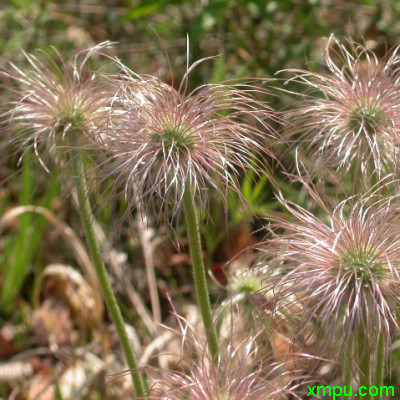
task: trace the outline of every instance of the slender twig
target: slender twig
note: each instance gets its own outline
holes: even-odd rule
[[[157,325],[161,323],[161,313],[160,302],[158,293],[157,282],[154,265],[153,254],[153,249],[150,232],[149,228],[147,228],[143,219],[144,218],[143,213],[139,212],[136,223],[139,233],[139,238],[143,253],[145,265],[147,281],[149,289],[151,305],[154,319]]]

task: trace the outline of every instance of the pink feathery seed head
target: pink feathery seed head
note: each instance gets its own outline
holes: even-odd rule
[[[88,61],[95,54],[105,49],[110,44],[106,42],[79,53],[67,60],[63,59],[59,53],[54,49],[54,56],[44,53],[38,56],[29,54],[25,54],[29,67],[22,69],[11,63],[10,69],[1,69],[0,74],[14,84],[9,87],[14,99],[12,109],[2,115],[3,123],[7,123],[9,132],[6,145],[18,145],[17,152],[26,151],[27,148],[32,147],[43,166],[47,169],[43,162],[43,153],[51,151],[60,146],[83,146],[89,137],[88,133],[96,127],[102,124],[107,116],[113,93],[108,88],[105,81],[100,79],[100,71],[95,72],[89,69]]]
[[[325,206],[326,222],[299,206],[281,199],[296,222],[279,221],[276,226],[286,233],[280,235],[276,234],[267,244],[265,252],[268,258],[268,265],[277,267],[282,273],[265,282],[265,289],[274,291],[277,307],[293,298],[302,305],[301,310],[294,318],[298,320],[301,333],[314,321],[319,328],[316,333],[330,345],[334,344],[334,352],[337,356],[344,351],[352,353],[352,342],[357,333],[362,332],[366,346],[375,346],[381,334],[387,352],[398,330],[400,294],[400,223],[397,199],[383,198],[371,193],[367,196],[342,202],[332,212]],[[318,197],[314,191],[313,198]]]
[[[184,354],[179,364],[180,370],[168,370],[156,371],[155,379],[157,389],[148,398],[171,400],[253,400],[278,399],[290,394],[296,397],[296,391],[302,377],[295,371],[286,371],[281,364],[273,363],[258,355],[258,339],[264,332],[253,335],[247,333],[245,337],[238,336],[238,332],[233,331],[230,338],[221,342],[219,361],[215,363],[204,342],[197,337],[193,326],[183,319],[181,323]],[[152,371],[148,371],[151,376]]]
[[[342,43],[331,35],[326,48],[326,64],[328,71],[321,74],[302,70],[287,70],[295,74],[291,80],[304,84],[311,94],[303,96],[300,108],[287,112],[288,127],[287,135],[298,143],[315,162],[315,156],[319,164],[339,170],[345,173],[353,169],[367,181],[373,176],[380,178],[394,171],[399,160],[400,138],[400,59],[397,48],[381,60],[371,51],[364,46],[353,42],[349,39]],[[319,96],[314,98],[313,93]]]
[[[198,62],[189,68],[177,90],[154,77],[136,74],[123,65],[111,110],[109,124],[106,131],[100,131],[97,140],[109,156],[109,163],[104,176],[116,175],[116,184],[124,188],[131,210],[140,203],[147,209],[154,199],[158,199],[157,210],[172,207],[174,216],[179,209],[182,197],[187,185],[191,188],[201,204],[207,202],[206,191],[210,188],[218,191],[224,198],[229,187],[238,191],[238,175],[247,168],[254,167],[254,158],[261,153],[273,156],[268,146],[267,137],[274,137],[275,133],[269,122],[274,118],[272,111],[263,101],[257,99],[256,94],[265,95],[267,89],[240,82],[203,85],[191,91],[187,89],[188,74]]]

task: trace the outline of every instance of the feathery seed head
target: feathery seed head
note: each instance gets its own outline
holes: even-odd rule
[[[235,292],[239,293],[243,293],[252,294],[257,292],[262,287],[260,279],[256,276],[250,271],[245,271],[241,276],[237,275],[229,282],[230,286]]]
[[[286,113],[290,123],[288,135],[299,140],[310,157],[318,156],[318,160],[323,164],[346,173],[354,168],[356,173],[361,173],[366,182],[374,175],[379,178],[394,171],[399,158],[400,142],[400,58],[397,54],[398,48],[381,60],[372,52],[365,47],[350,40],[343,44],[331,35],[326,48],[326,62],[328,73],[316,73],[300,70],[289,70],[297,75],[290,79],[305,84],[311,92],[315,92],[319,98],[304,95],[301,108]]]
[[[238,268],[232,272],[228,277],[228,288],[232,293],[237,294],[242,293],[246,295],[251,295],[257,293],[262,287],[262,281],[267,275],[268,268],[261,268],[256,269],[248,267],[244,268]]]
[[[366,346],[376,342],[380,333],[383,337],[387,351],[398,329],[400,294],[400,223],[398,206],[391,204],[391,199],[383,199],[372,196],[344,201],[333,211],[326,210],[331,223],[327,224],[322,220],[299,206],[283,200],[282,201],[297,222],[280,221],[277,225],[287,233],[276,236],[268,242],[266,253],[269,257],[268,265],[275,265],[282,271],[282,275],[271,279],[266,286],[266,290],[274,289],[278,306],[294,296],[302,305],[301,311],[296,315],[303,330],[314,320],[321,327],[320,336],[327,334],[328,342],[336,344],[340,352],[344,350],[352,352],[352,339],[357,332],[364,332]]]
[[[218,190],[224,197],[229,186],[238,191],[237,177],[241,170],[252,165],[255,154],[262,152],[272,155],[266,148],[266,136],[272,136],[274,132],[264,118],[271,115],[271,109],[252,95],[256,93],[265,94],[266,90],[243,83],[210,84],[201,86],[190,92],[186,88],[189,73],[193,67],[189,68],[178,90],[154,77],[136,74],[121,64],[122,72],[118,81],[107,130],[99,133],[99,141],[106,153],[110,155],[106,176],[113,174],[117,175],[116,184],[124,187],[126,196],[129,200],[129,210],[142,203],[147,209],[153,206],[152,201],[157,198],[162,207],[172,205],[173,215],[179,210],[183,194],[187,185],[192,189],[200,202],[206,202],[205,192],[210,188]]]
[[[169,400],[258,400],[279,399],[295,390],[295,373],[286,371],[282,365],[268,362],[265,358],[258,356],[258,338],[261,334],[239,338],[235,330],[232,335],[221,347],[220,359],[215,363],[206,346],[198,340],[194,327],[183,320],[181,324],[186,353],[193,355],[189,358],[182,358],[180,365],[181,371],[163,370],[157,380],[160,384],[160,391],[150,398]],[[198,357],[192,356],[198,353]]]
[[[99,80],[98,73],[90,71],[87,64],[91,56],[106,47],[109,43],[102,43],[76,55],[65,61],[54,49],[55,57],[44,53],[39,57],[27,54],[25,56],[31,67],[23,70],[12,64],[10,68],[1,70],[0,74],[16,83],[11,89],[15,100],[13,109],[3,115],[3,120],[12,123],[10,127],[9,144],[18,143],[24,148],[32,145],[36,154],[43,165],[41,150],[42,146],[48,150],[55,146],[76,144],[78,138],[80,145],[84,144],[90,130],[102,123],[109,107],[111,96],[104,82]]]

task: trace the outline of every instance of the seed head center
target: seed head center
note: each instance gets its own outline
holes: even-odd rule
[[[374,279],[380,279],[384,265],[381,259],[376,255],[372,253],[366,253],[360,252],[355,254],[349,255],[341,259],[341,264],[342,270],[345,275],[351,274],[354,280],[362,281],[363,283],[368,284]]]
[[[234,277],[231,282],[232,287],[235,289],[235,292],[250,294],[254,293],[261,289],[262,285],[261,282],[261,278],[256,275],[249,273],[244,273]]]
[[[351,111],[349,115],[349,121],[351,129],[355,131],[363,130],[367,135],[371,136],[375,134],[380,129],[382,129],[382,125],[385,125],[388,120],[386,113],[382,107],[378,104],[374,102],[368,101],[370,102],[362,102]]]
[[[167,126],[159,130],[154,131],[151,135],[151,140],[154,144],[162,146],[170,149],[174,147],[179,151],[183,151],[192,149],[195,145],[195,141],[192,132],[189,128],[183,127],[179,127]]]
[[[81,104],[77,101],[70,102],[65,100],[65,101],[59,100],[59,109],[57,118],[57,122],[60,127],[63,128],[69,125],[76,128],[82,127],[88,120],[87,114]]]

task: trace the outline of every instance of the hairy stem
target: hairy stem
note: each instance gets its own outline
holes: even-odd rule
[[[199,223],[195,208],[195,202],[192,189],[191,189],[190,185],[186,185],[182,200],[186,221],[189,240],[195,286],[197,299],[200,309],[207,337],[208,344],[211,355],[215,362],[218,358],[219,350],[218,340],[213,323],[209,296],[207,284],[204,264],[202,256],[202,252],[199,227]]]
[[[361,327],[360,327],[358,331],[356,344],[357,348],[357,352],[359,367],[359,385],[364,387],[363,390],[365,394],[363,397],[364,400],[371,400],[371,397],[369,393],[369,389],[371,385],[371,376],[370,365],[371,359],[370,354],[370,343],[366,342],[365,333]]]
[[[376,355],[376,360],[374,380],[374,386],[378,387],[380,389],[383,383],[384,378],[385,358],[385,351],[384,338],[382,334],[380,334],[379,337],[377,350]],[[379,390],[379,391],[378,395],[374,398],[379,400],[381,397],[381,390]]]
[[[85,230],[86,236],[92,259],[108,310],[118,333],[128,365],[131,370],[132,379],[137,397],[143,397],[145,391],[143,382],[141,376],[137,371],[138,367],[137,361],[130,341],[128,336],[121,312],[109,281],[105,267],[102,258],[99,245],[97,239],[92,222],[93,222],[93,216],[91,207],[87,192],[86,181],[84,177],[84,167],[81,154],[78,153],[73,161],[74,172],[77,178],[77,182],[76,186],[81,214]]]
[[[343,376],[344,386],[348,392],[351,384],[352,375],[351,354],[345,354],[345,357],[343,369]],[[342,397],[343,399],[345,398],[345,394],[344,393]]]

